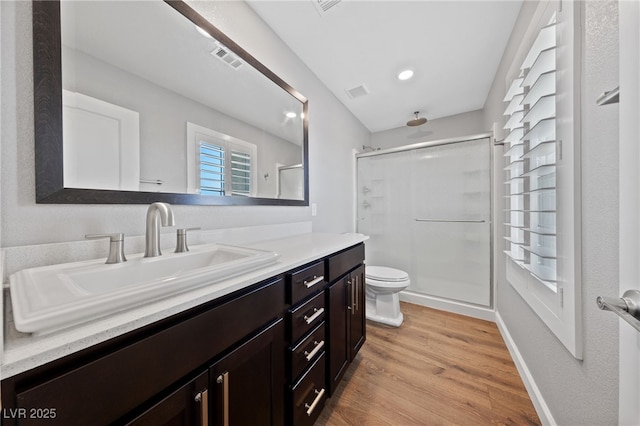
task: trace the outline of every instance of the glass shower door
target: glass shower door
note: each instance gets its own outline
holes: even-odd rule
[[[365,243],[367,263],[371,265],[389,266],[409,272],[411,267],[411,231],[407,225],[410,219],[411,188],[409,184],[411,176],[412,155],[410,151],[406,151],[358,159],[358,231],[369,236],[370,240]]]
[[[490,150],[489,139],[472,141],[419,149],[412,151],[411,184],[411,216],[410,224],[413,259],[411,267],[411,285],[409,289],[423,294],[486,306],[491,305],[490,232],[491,201],[490,184]]]

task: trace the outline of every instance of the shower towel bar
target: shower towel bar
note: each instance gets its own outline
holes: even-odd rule
[[[615,299],[599,296],[596,301],[599,308],[603,310],[608,310],[614,312],[638,331],[640,332],[640,291],[636,290],[626,290],[622,298]]]
[[[145,183],[152,184],[161,185],[165,182],[163,180],[159,179],[151,179],[141,178],[140,181],[140,183]]]
[[[457,220],[437,219],[422,219],[416,218],[415,221],[422,222],[438,222],[459,223],[484,223],[487,221],[485,220]]]

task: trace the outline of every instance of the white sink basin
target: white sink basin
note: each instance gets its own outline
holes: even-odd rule
[[[166,253],[159,257],[143,258],[142,254],[130,256],[128,262],[108,265],[102,260],[84,261],[22,270],[10,277],[11,296],[15,326],[20,332],[39,332],[52,330],[92,319],[187,290],[211,284],[273,264],[279,258],[276,253],[254,249],[217,244],[194,246],[188,253]]]

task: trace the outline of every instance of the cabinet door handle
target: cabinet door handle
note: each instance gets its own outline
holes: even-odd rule
[[[358,275],[356,275],[355,278],[355,311],[358,311],[359,307],[360,296],[361,288],[360,280]]]
[[[195,395],[195,401],[200,404],[201,422],[200,424],[203,426],[208,426],[209,424],[208,417],[209,419],[208,410],[208,390],[204,388],[204,390]]]
[[[312,280],[310,281],[304,280],[303,283],[307,289],[312,287],[317,284],[323,281],[324,280],[324,276],[319,276],[319,277],[314,275]]]
[[[225,372],[218,376],[216,380],[218,384],[223,384],[223,426],[229,426],[229,372]]]
[[[303,318],[306,322],[307,324],[311,324],[314,321],[321,315],[324,313],[324,308],[313,308],[314,313],[310,316],[305,315]]]
[[[357,308],[357,285],[358,283],[357,278],[356,276],[352,282],[351,289],[351,308],[352,306],[351,313],[353,315],[355,315]]]
[[[353,284],[351,279],[348,279],[346,283],[346,287],[347,287],[346,291],[348,292],[347,295],[348,300],[346,301],[347,309],[347,310],[352,311],[353,295]]]
[[[325,391],[325,389],[324,388],[319,391],[316,389],[314,389],[314,393],[317,395],[311,405],[305,403],[305,407],[307,410],[306,412],[308,416],[312,416],[311,415],[316,407],[317,406],[324,395]]]
[[[323,348],[325,343],[324,340],[319,342],[315,341],[314,342],[314,348],[311,352],[305,351],[304,352],[305,357],[306,355],[306,360],[309,361],[314,358],[315,355]]]

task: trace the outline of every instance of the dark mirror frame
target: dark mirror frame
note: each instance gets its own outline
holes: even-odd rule
[[[308,117],[308,100],[234,42],[184,2],[172,0],[164,1],[198,26],[202,28],[277,85],[301,102],[304,114],[303,129],[304,200],[230,196],[216,196],[195,194],[65,188],[63,182],[63,150],[61,36],[60,1],[34,0],[33,5],[34,105],[36,202],[52,204],[147,204],[158,201],[174,204],[197,205],[260,205],[309,206]]]

